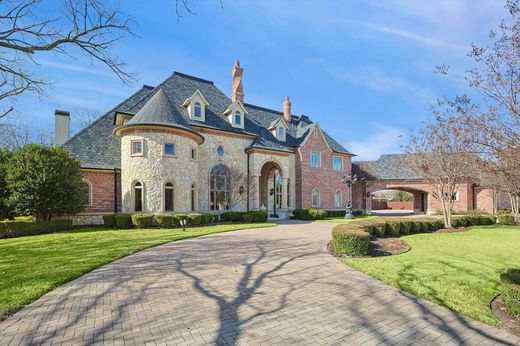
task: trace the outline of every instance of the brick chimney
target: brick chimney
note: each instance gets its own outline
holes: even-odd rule
[[[288,122],[292,121],[291,120],[291,101],[290,101],[288,96],[287,95],[284,104],[284,109],[283,113],[284,119]]]
[[[234,67],[232,69],[232,94],[231,99],[233,103],[237,101],[238,100],[242,103],[244,103],[244,99],[243,88],[242,82],[243,68],[240,67],[240,61],[236,59]]]
[[[55,139],[55,144],[60,145],[64,144],[69,138],[70,134],[70,113],[66,111],[59,110],[55,110],[55,129],[54,133]]]

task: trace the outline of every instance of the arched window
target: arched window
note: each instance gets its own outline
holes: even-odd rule
[[[335,194],[335,207],[337,208],[341,208],[342,206],[342,195],[340,191],[336,191]]]
[[[220,164],[215,166],[214,166],[210,173],[210,210],[229,210],[230,188],[229,169],[224,165]]]
[[[137,212],[142,212],[143,210],[143,186],[141,182],[136,182],[134,185],[133,191],[134,195],[134,211]]]
[[[174,185],[170,182],[169,182],[164,185],[164,211],[174,211]]]
[[[84,181],[82,183],[83,194],[86,207],[91,205],[91,186],[88,182]]]
[[[312,192],[312,207],[320,207],[320,193],[318,189],[313,189]]]
[[[196,204],[197,206],[196,199],[196,185],[194,184],[191,185],[190,194],[190,209],[192,212],[196,211]]]
[[[194,103],[194,117],[197,118],[201,118],[202,114],[202,107],[200,103],[198,101]]]
[[[234,116],[234,121],[236,125],[241,125],[242,121],[241,115],[240,111],[235,111]]]

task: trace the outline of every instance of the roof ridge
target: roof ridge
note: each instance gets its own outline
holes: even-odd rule
[[[174,71],[173,76],[178,75],[178,76],[190,79],[197,81],[214,85],[213,81],[208,80],[204,79],[191,75],[176,71]]]
[[[261,110],[263,110],[275,113],[282,115],[283,115],[283,112],[268,108],[251,104],[249,103],[244,103],[244,107],[245,106],[258,109]]]

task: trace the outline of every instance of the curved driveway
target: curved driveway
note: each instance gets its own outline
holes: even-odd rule
[[[0,345],[36,344],[136,344],[219,344],[264,345],[283,344],[438,344],[520,344],[520,339],[505,332],[461,316],[449,310],[400,291],[345,266],[328,254],[326,246],[330,238],[331,224],[287,222],[276,227],[225,233],[166,244],[137,253],[100,268],[57,289],[0,323]]]

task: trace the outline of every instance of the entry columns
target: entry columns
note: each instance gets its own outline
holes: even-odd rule
[[[288,209],[287,194],[287,190],[288,178],[284,177],[282,178],[281,201],[281,208],[282,210],[286,210]]]
[[[253,210],[258,211],[260,208],[260,175],[252,175],[253,178],[252,181],[255,186],[254,186],[252,206],[253,206]]]

